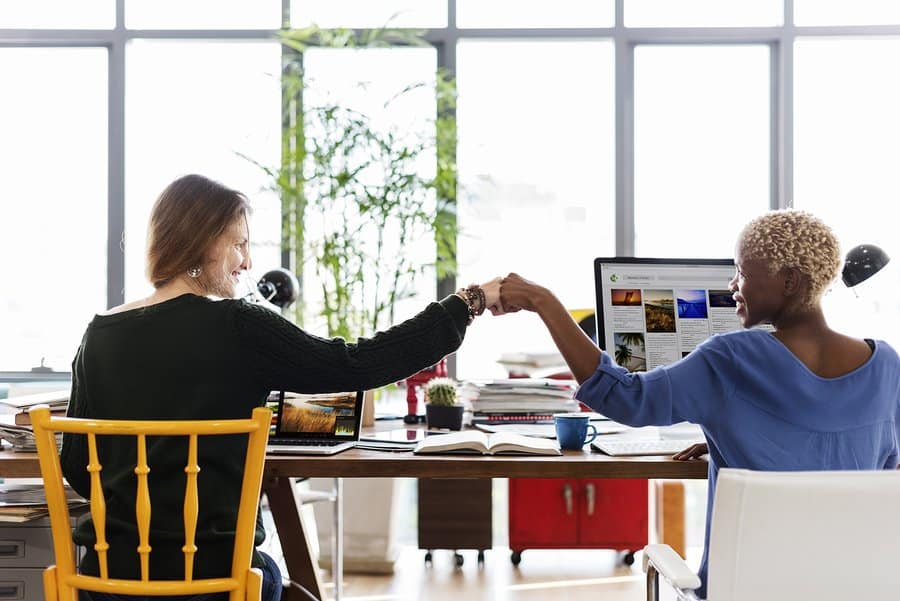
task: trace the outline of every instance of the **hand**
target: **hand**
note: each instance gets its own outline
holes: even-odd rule
[[[501,278],[497,277],[489,281],[480,285],[481,288],[485,295],[485,309],[490,310],[492,314],[496,315],[504,313],[500,304],[500,288]]]
[[[696,443],[672,456],[672,459],[682,461],[686,461],[703,458],[701,456],[708,454],[708,445],[705,443]]]
[[[514,273],[511,273],[500,280],[500,304],[504,313],[510,313],[522,310],[535,311],[535,302],[538,296],[547,292],[544,288]]]

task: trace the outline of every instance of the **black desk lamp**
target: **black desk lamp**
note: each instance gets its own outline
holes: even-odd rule
[[[866,280],[879,271],[890,261],[889,256],[879,247],[869,244],[863,244],[853,248],[847,253],[842,273],[842,280],[847,287],[853,287]]]
[[[281,308],[288,306],[298,297],[299,291],[299,284],[297,279],[289,270],[282,268],[276,268],[265,273],[260,279],[257,284],[257,290],[264,300]]]

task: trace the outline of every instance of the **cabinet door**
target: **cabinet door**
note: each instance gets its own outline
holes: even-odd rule
[[[548,479],[518,478],[509,480],[509,532],[510,548],[514,550],[528,548],[570,548],[576,546],[578,539],[577,528],[578,480],[570,479]]]
[[[646,480],[636,479],[585,479],[579,481],[579,545],[585,547],[610,548],[624,550],[638,550],[648,543],[648,484]]]
[[[492,545],[492,480],[487,478],[481,479],[418,479],[418,546],[423,549],[490,549]]]

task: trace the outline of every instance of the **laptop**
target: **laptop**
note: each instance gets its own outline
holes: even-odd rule
[[[267,453],[287,454],[330,455],[335,454],[355,446],[359,439],[364,391],[350,392],[307,394],[284,392],[278,392],[278,407],[275,413],[275,431],[270,436],[267,447]]]

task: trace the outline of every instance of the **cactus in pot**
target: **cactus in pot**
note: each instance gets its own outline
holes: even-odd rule
[[[449,378],[439,377],[431,379],[425,386],[424,393],[426,405],[426,419],[429,428],[445,428],[453,430],[461,430],[462,420],[464,408],[462,404],[457,404],[457,389],[456,382]]]

